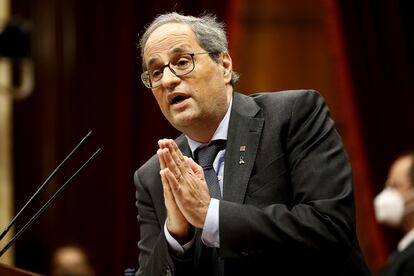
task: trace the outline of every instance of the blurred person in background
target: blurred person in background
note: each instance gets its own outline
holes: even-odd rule
[[[53,252],[51,260],[51,268],[50,276],[94,276],[96,275],[91,262],[90,258],[87,253],[85,249],[77,245],[66,245],[59,247]]]
[[[374,201],[375,214],[378,222],[395,228],[402,231],[403,237],[398,244],[397,248],[390,256],[386,264],[379,274],[382,276],[410,276],[414,275],[414,152],[410,152],[399,156],[391,165],[385,187],[381,193],[377,195]]]

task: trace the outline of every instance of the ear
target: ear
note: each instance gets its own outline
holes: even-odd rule
[[[223,72],[225,83],[229,83],[231,82],[232,72],[232,60],[228,52],[224,52],[226,53],[222,53],[222,60]]]

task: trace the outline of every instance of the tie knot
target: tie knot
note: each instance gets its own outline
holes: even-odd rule
[[[216,140],[211,142],[207,145],[206,146],[202,146],[196,149],[194,154],[197,162],[202,168],[211,167],[215,158],[219,151],[225,148],[225,140]]]

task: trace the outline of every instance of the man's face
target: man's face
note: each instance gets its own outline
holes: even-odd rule
[[[412,160],[411,156],[403,156],[395,161],[391,167],[389,173],[387,181],[386,186],[394,188],[398,191],[405,197],[409,191],[413,188],[410,178],[409,173],[413,160]]]
[[[218,63],[214,62],[208,54],[194,55],[195,67],[193,71],[186,75],[178,77],[173,74],[168,67],[164,68],[161,85],[152,90],[163,114],[174,127],[185,133],[194,128],[199,129],[202,125],[213,122],[218,124],[224,116],[229,104],[232,89],[229,83],[231,78],[231,60],[228,54],[222,54]],[[149,37],[145,45],[144,52],[144,61],[147,67],[154,64],[163,65],[168,63],[176,58],[178,54],[199,53],[206,51],[198,44],[195,34],[188,25],[176,23],[168,23],[157,28]]]

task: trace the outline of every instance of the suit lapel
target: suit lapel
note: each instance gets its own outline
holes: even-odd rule
[[[249,178],[253,168],[264,122],[264,118],[254,118],[260,109],[252,98],[234,92],[233,104],[230,119],[228,133],[226,149],[225,165],[224,172],[223,199],[238,203],[243,203]]]
[[[183,154],[184,155],[188,157],[192,157],[192,155],[191,150],[189,146],[186,138],[184,134],[182,134],[175,140],[177,144],[177,145]]]

